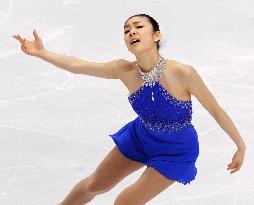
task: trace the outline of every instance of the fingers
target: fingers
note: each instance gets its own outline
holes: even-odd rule
[[[28,54],[27,47],[28,47],[27,42],[27,41],[24,37],[23,39],[17,36],[16,36],[13,38],[16,38],[17,37],[18,39],[21,43],[21,50],[27,54]]]
[[[21,37],[18,33],[17,35],[13,35],[14,38],[18,40],[21,44],[25,42],[23,41],[26,39],[22,38]],[[35,40],[39,40],[40,38],[37,33],[35,28],[33,31],[33,33]]]
[[[240,167],[238,166],[234,168],[235,169],[230,172],[231,174],[235,172],[240,170]]]
[[[28,54],[26,42],[26,39],[24,39],[24,43],[21,44],[21,47],[22,51],[26,53],[27,54]]]
[[[26,53],[26,49],[24,45],[22,44],[21,46],[21,50]]]
[[[19,34],[17,35],[13,35],[13,37],[19,41],[22,45],[27,44],[26,39],[25,38],[21,38]]]
[[[24,39],[20,37],[19,33],[18,35],[14,35],[12,36],[16,39],[22,44]]]
[[[236,163],[230,162],[232,163],[228,164],[228,168],[226,169],[232,169],[236,167]]]
[[[228,166],[227,170],[234,169],[232,170],[231,170],[230,174],[231,172],[231,174],[237,171],[239,171],[241,166],[240,167],[239,163],[235,163],[231,162],[232,163],[228,164]]]
[[[234,162],[230,162],[232,163],[228,164],[229,167],[234,166],[236,164]]]
[[[14,38],[18,40],[21,44],[21,50],[27,54],[26,45],[27,45],[26,40],[25,38],[21,38],[19,34],[17,35],[13,35]]]
[[[40,38],[37,33],[35,28],[33,31],[33,33],[35,40],[39,40]]]

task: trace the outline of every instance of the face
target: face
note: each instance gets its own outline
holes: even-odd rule
[[[137,17],[133,17],[126,22],[124,30],[124,40],[126,45],[128,49],[131,53],[136,54],[152,49],[156,49],[157,51],[157,42],[153,41],[156,40],[156,41],[160,40],[160,31],[154,32],[151,24],[147,18],[145,17],[135,16]],[[133,38],[137,38],[141,41],[136,43],[132,44],[131,45],[131,41]]]

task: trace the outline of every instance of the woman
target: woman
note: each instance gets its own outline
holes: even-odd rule
[[[199,152],[198,136],[194,127],[191,122],[192,114],[192,106],[191,95],[194,95],[232,139],[238,148],[233,157],[227,169],[233,173],[239,170],[243,164],[246,147],[244,142],[232,121],[207,88],[197,71],[191,66],[168,59],[164,59],[159,53],[159,42],[161,36],[158,23],[151,17],[145,14],[140,14],[129,17],[124,25],[124,39],[129,51],[135,55],[137,61],[131,62],[121,59],[103,63],[89,62],[75,57],[57,54],[45,49],[40,38],[34,29],[33,33],[35,41],[29,41],[19,35],[13,35],[21,44],[21,48],[26,54],[38,57],[58,67],[74,73],[89,75],[110,79],[120,79],[129,90],[128,100],[138,117],[124,126],[115,133],[110,135],[117,145],[109,153],[90,176],[82,180],[73,188],[69,194],[59,205],[80,205],[88,203],[97,195],[107,192],[128,175],[146,165],[147,167],[140,178],[133,184],[122,191],[115,200],[114,205],[124,205],[128,204],[135,205],[145,204],[176,181],[185,185],[196,178],[197,170],[195,165]]]

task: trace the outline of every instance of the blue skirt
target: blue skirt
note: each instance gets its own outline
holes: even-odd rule
[[[151,130],[143,124],[139,116],[135,119],[127,123],[119,130],[115,133],[109,135],[114,141],[121,153],[128,158],[143,163],[148,167],[152,167],[169,179],[174,180],[185,185],[196,178],[197,170],[195,164],[199,154],[199,144],[197,132],[192,124],[188,125],[181,130],[172,132],[168,132],[157,130]]]

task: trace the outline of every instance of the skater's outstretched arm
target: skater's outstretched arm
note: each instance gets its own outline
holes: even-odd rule
[[[22,37],[18,34],[12,36],[16,39],[21,43],[21,47],[22,51],[28,55],[34,56],[42,59],[58,67],[73,73],[79,74],[83,74],[98,77],[112,79],[119,79],[118,75],[119,69],[125,65],[127,61],[123,59],[119,59],[103,63],[90,62],[73,56],[69,56],[56,53],[50,51],[44,48],[42,40],[37,33],[35,29],[33,30],[34,40],[30,41]]]
[[[239,171],[244,161],[245,151],[246,151],[246,147],[245,143],[236,126],[232,120],[226,112],[218,102],[214,96],[208,88],[199,74],[195,68],[190,67],[188,71],[184,77],[185,77],[186,86],[191,94],[193,94],[203,106],[211,115],[235,143],[237,147],[237,151],[233,155],[231,163],[228,164],[227,170],[231,170],[231,174],[237,171]]]

